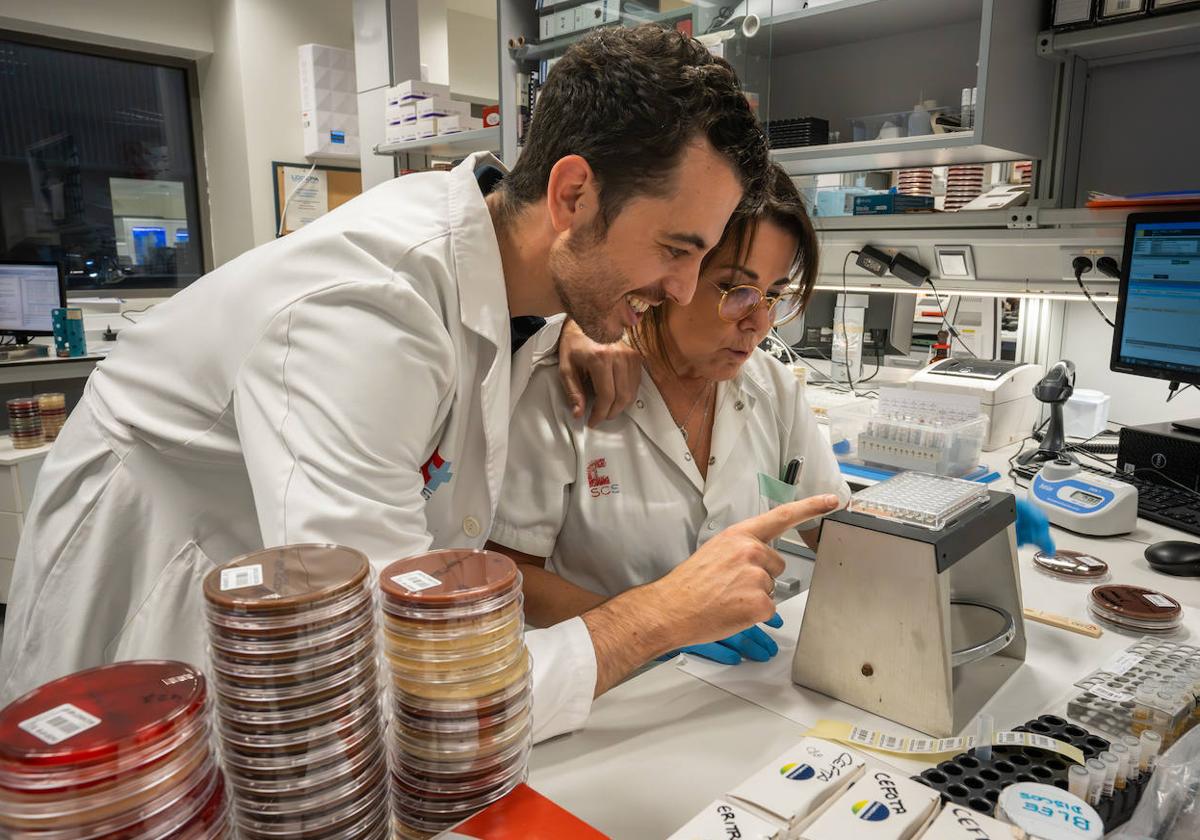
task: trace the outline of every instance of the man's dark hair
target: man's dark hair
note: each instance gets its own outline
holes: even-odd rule
[[[638,194],[663,195],[687,145],[702,136],[732,164],[751,200],[760,193],[770,161],[766,139],[745,97],[733,68],[692,38],[650,23],[633,28],[609,27],[596,30],[568,49],[549,75],[538,100],[522,154],[502,185],[505,204],[512,211],[544,197],[552,167],[563,157],[574,154],[585,158],[597,177],[600,189],[600,219],[605,228],[626,202]]]

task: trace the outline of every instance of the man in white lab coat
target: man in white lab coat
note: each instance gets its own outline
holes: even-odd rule
[[[729,67],[680,34],[647,27],[595,32],[566,54],[548,80],[519,165],[493,192],[502,171],[490,154],[472,156],[452,172],[408,176],[382,184],[290,236],[250,251],[195,282],[124,333],[112,355],[99,366],[43,468],[16,561],[0,670],[0,704],[53,677],[108,661],[152,656],[202,662],[205,642],[201,580],[212,567],[265,545],[336,542],[364,550],[376,567],[431,548],[482,546],[489,533],[505,468],[510,409],[527,381],[530,360],[552,349],[533,339],[514,363],[510,356],[510,316],[567,313],[596,341],[613,341],[653,303],[691,299],[700,262],[747,189],[755,189],[767,166],[766,143]],[[732,528],[664,579],[563,624],[527,636],[535,664],[535,737],[542,738],[581,726],[593,699],[639,664],[672,648],[724,637],[771,615],[771,576],[783,566],[765,542],[830,503],[814,500]]]

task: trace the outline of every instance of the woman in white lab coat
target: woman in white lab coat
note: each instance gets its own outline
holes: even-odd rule
[[[775,166],[763,206],[734,215],[719,246],[705,260],[695,296],[687,306],[669,302],[647,313],[630,337],[644,359],[645,370],[636,402],[622,415],[591,429],[572,416],[552,362],[536,370],[515,412],[510,433],[508,467],[491,540],[523,564],[527,617],[541,627],[580,613],[629,588],[660,578],[725,526],[766,510],[770,502],[760,493],[760,473],[769,479],[784,478],[792,461],[800,461],[795,498],[835,492],[845,502],[850,495],[827,440],[818,427],[792,371],[757,348],[772,325],[799,315],[816,279],[816,239],[800,197],[788,176]],[[728,662],[774,655],[775,643],[757,627],[695,652]],[[819,522],[814,520],[801,526],[800,537],[815,548]]]

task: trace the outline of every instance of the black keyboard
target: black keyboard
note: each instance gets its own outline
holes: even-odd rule
[[[1081,463],[1082,470],[1129,483],[1138,488],[1138,513],[1139,517],[1200,536],[1200,495],[1172,485],[1128,473],[1107,471]],[[1041,465],[1016,466],[1013,473],[1031,481]]]

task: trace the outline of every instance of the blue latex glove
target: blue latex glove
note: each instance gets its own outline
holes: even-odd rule
[[[723,664],[734,665],[739,664],[743,658],[755,661],[766,661],[773,657],[778,651],[777,643],[759,627],[755,625],[728,638],[705,644],[686,646],[663,656],[659,660],[665,660],[685,652]],[[780,628],[784,622],[777,612],[764,624],[774,628]]]
[[[1016,499],[1016,538],[1019,546],[1031,544],[1036,546],[1048,554],[1054,554],[1056,550],[1055,545],[1049,530],[1049,522],[1044,512],[1035,505],[1025,499]]]

